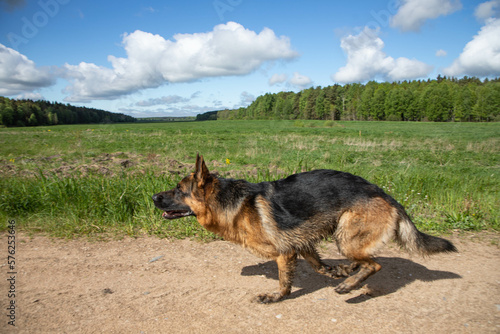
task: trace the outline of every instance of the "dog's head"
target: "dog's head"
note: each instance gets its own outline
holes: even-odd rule
[[[181,180],[174,189],[158,193],[152,196],[155,206],[164,211],[162,215],[165,219],[175,219],[192,215],[196,216],[202,212],[204,208],[205,197],[207,193],[211,188],[214,177],[210,174],[202,156],[197,155],[195,171]]]

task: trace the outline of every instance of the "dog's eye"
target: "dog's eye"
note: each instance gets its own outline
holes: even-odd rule
[[[181,188],[181,185],[179,184],[177,184],[176,188],[179,189]]]

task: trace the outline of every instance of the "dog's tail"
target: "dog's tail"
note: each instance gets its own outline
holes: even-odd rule
[[[428,255],[443,252],[458,252],[455,246],[449,241],[445,239],[433,236],[420,232],[408,216],[405,211],[399,211],[399,219],[396,232],[396,239],[401,246],[412,252],[417,252],[423,255]]]

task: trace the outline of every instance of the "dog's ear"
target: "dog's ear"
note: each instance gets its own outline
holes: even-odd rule
[[[204,157],[197,154],[197,156],[194,175],[199,187],[202,187],[211,176],[210,176],[208,168],[207,168],[203,158]]]

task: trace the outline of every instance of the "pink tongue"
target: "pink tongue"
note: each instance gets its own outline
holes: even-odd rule
[[[165,210],[162,214],[162,217],[165,218],[166,218],[168,214]]]

